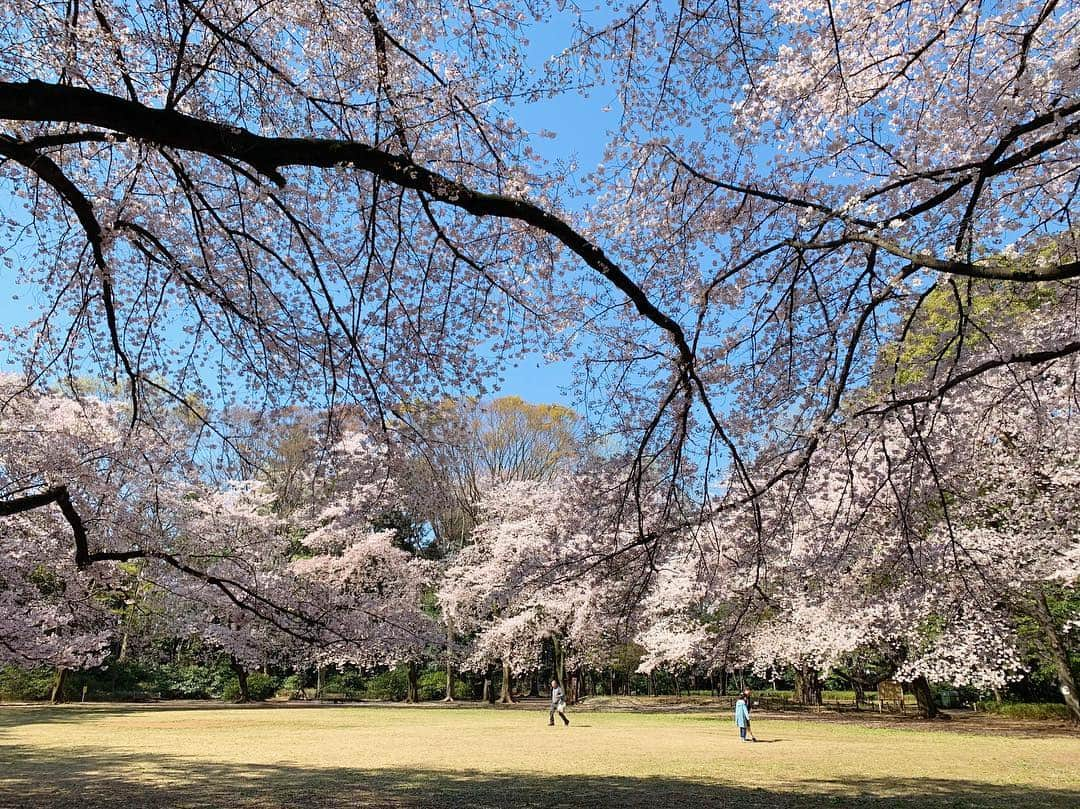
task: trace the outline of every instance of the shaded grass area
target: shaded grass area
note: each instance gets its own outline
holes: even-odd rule
[[[211,707],[75,706],[63,708],[0,708],[0,807],[244,807],[263,809],[343,807],[643,807],[873,807],[903,809],[926,806],[998,809],[1020,805],[1074,809],[1080,805],[1080,738],[1021,739],[785,721],[762,721],[756,731],[765,744],[739,744],[727,717],[573,714],[571,728],[547,728],[545,712],[519,711],[346,708],[223,709]]]

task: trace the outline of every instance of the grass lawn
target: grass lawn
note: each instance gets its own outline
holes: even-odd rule
[[[754,727],[761,744],[741,744],[727,715],[575,713],[570,727],[547,727],[546,711],[424,707],[229,707],[129,706],[0,707],[0,806],[105,807],[416,807],[690,807],[857,806],[888,807],[1080,807],[1080,735],[1065,734],[1002,736],[940,730],[869,727],[842,722],[757,718]]]

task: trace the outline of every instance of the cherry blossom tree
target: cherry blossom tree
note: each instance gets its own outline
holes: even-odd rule
[[[129,547],[155,531],[149,508],[169,461],[149,429],[142,435],[130,435],[124,425],[124,408],[91,394],[28,391],[20,378],[2,374],[0,382],[0,488],[3,499],[4,531],[0,534],[2,621],[0,653],[5,661],[25,665],[51,664],[60,672],[53,698],[62,697],[64,672],[101,663],[120,629],[115,603],[122,602],[130,585],[130,574],[112,564],[96,569],[89,575],[78,575],[96,554]]]
[[[457,554],[443,573],[438,597],[441,605],[462,633],[472,635],[465,666],[482,671],[495,664],[502,665],[502,702],[511,702],[510,678],[538,668],[544,642],[554,644],[554,675],[563,684],[567,670],[597,659],[597,651],[611,645],[620,621],[629,617],[622,609],[634,607],[632,554],[628,550],[638,536],[636,523],[619,524],[634,512],[621,513],[617,481],[602,473],[579,473],[542,481],[514,481],[493,486],[478,504],[479,521],[470,544]]]
[[[0,183],[16,202],[0,224],[6,260],[38,294],[33,324],[2,335],[32,384],[93,377],[124,390],[131,436],[165,432],[163,410],[221,435],[211,403],[358,409],[383,433],[423,438],[426,426],[409,404],[491,391],[506,366],[531,351],[577,360],[586,415],[629,460],[616,487],[629,513],[605,521],[592,556],[625,555],[644,593],[663,564],[683,570],[683,555],[725,511],[742,518],[737,551],[698,563],[704,584],[733,564],[734,598],[717,586],[716,605],[735,604],[725,632],[749,660],[748,620],[769,606],[805,617],[828,615],[826,589],[874,583],[851,607],[872,616],[874,600],[913,605],[898,619],[911,675],[944,675],[948,636],[1010,662],[1006,647],[983,642],[1009,622],[994,601],[1050,577],[1070,582],[1077,555],[1060,523],[1071,494],[1066,457],[1051,453],[1042,428],[1071,406],[1073,376],[1050,381],[1080,349],[1074,294],[1080,271],[1075,223],[1080,125],[1074,3],[997,4],[797,0],[763,3],[618,2],[593,11],[562,3],[391,2],[169,0],[9,0],[0,12]],[[41,465],[10,477],[0,516],[58,512],[69,525],[79,568],[145,557],[271,617],[278,605],[237,569],[212,574],[173,551],[174,525],[142,525],[137,507],[123,531],[88,533],[100,480],[49,480],[62,465],[34,455]],[[600,163],[588,166],[541,139],[535,109],[556,127],[568,98],[585,88],[614,100]],[[1053,322],[1023,329],[1007,312],[981,312],[970,280],[1002,282],[1057,300]],[[932,330],[931,372],[909,378],[905,347]],[[1054,390],[1055,409],[997,407],[1005,397]],[[1005,539],[1022,522],[1040,561],[1028,563]],[[1022,576],[988,575],[992,559],[1033,571]],[[665,619],[693,635],[700,624],[675,610]],[[824,665],[840,648],[821,643],[805,653]],[[706,593],[677,602],[690,614],[714,600]],[[948,671],[974,671],[966,651]],[[543,54],[528,43],[543,23]],[[966,476],[985,458],[987,479]]]
[[[425,595],[435,586],[435,564],[396,546],[394,530],[378,529],[378,517],[402,499],[395,480],[389,474],[386,448],[365,431],[350,431],[334,446],[312,483],[314,499],[293,517],[301,534],[302,554],[288,566],[323,600],[319,614],[326,617],[325,639],[314,654],[316,663],[353,664],[365,667],[406,663],[409,676],[408,701],[418,701],[417,665],[427,646],[437,643],[441,635],[434,619],[424,608]]]
[[[879,346],[921,310],[927,292],[969,277],[1066,284],[1080,273],[1072,227],[1080,117],[1072,36],[1078,11],[1060,3],[995,6],[907,1],[884,13],[871,2],[802,2],[704,7],[682,2],[619,3],[594,11],[545,2],[503,7],[418,1],[348,7],[323,0],[263,3],[46,3],[16,0],[0,16],[0,107],[4,184],[28,206],[5,223],[10,240],[26,244],[22,273],[44,291],[42,316],[12,343],[35,375],[66,364],[128,384],[134,408],[158,387],[187,403],[189,395],[359,403],[377,418],[409,401],[492,387],[503,364],[532,348],[581,359],[589,398],[643,458],[634,475],[666,464],[674,498],[690,458],[713,457],[712,470],[734,465],[748,497],[807,462],[826,427],[868,374]],[[585,85],[617,100],[602,165],[579,167],[540,142],[521,122],[529,104],[559,102]],[[986,361],[996,367],[1069,355],[1080,343],[1060,334],[1019,353],[1003,352]],[[529,48],[532,24],[550,18],[550,59]],[[779,452],[769,464],[754,456],[763,432]],[[962,331],[966,308],[960,307],[951,326]],[[943,389],[960,371],[934,377]]]

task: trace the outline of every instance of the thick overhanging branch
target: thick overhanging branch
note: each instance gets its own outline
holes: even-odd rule
[[[0,500],[0,516],[11,516],[44,507],[54,503],[58,506],[71,528],[77,549],[81,548],[85,551],[87,544],[87,535],[85,525],[71,501],[69,491],[65,485],[58,485],[36,494]],[[76,563],[80,568],[85,567],[88,562],[85,557],[80,557],[77,550]]]
[[[156,560],[219,591],[237,608],[251,613],[288,635],[304,642],[318,642],[321,633],[329,630],[338,641],[349,642],[356,640],[331,628],[325,621],[298,608],[279,603],[262,595],[242,582],[194,567],[172,554],[152,549],[133,548],[120,551],[91,551],[85,524],[73,504],[67,485],[57,485],[38,493],[0,500],[0,517],[12,516],[56,504],[71,527],[75,548],[75,560],[78,570],[85,570],[96,563],[132,561],[138,559]],[[369,617],[380,620],[396,628],[404,629],[395,623],[369,612]]]
[[[681,326],[652,302],[642,289],[593,242],[561,218],[526,200],[481,192],[399,155],[356,141],[315,138],[264,137],[239,127],[203,120],[172,110],[150,108],[137,102],[83,88],[32,81],[22,83],[0,82],[0,117],[7,120],[56,122],[103,127],[125,136],[176,149],[241,161],[283,187],[287,182],[281,170],[288,167],[349,168],[364,171],[404,188],[425,193],[432,199],[478,216],[520,221],[555,238],[624,294],[641,315],[668,334],[676,348],[682,365],[693,365],[694,357]]]
[[[861,243],[876,247],[889,254],[907,261],[908,265],[903,271],[908,274],[914,269],[925,269],[947,274],[973,278],[1031,283],[1049,281],[1059,281],[1080,277],[1080,261],[1073,261],[1032,269],[999,259],[971,262],[943,259],[924,253],[913,252],[877,235],[869,233],[854,233],[835,239],[817,242],[804,242],[792,241],[787,244],[793,248],[807,251],[836,249],[852,243]]]
[[[1071,341],[1055,348],[1025,352],[989,359],[967,370],[950,377],[932,390],[925,393],[891,400],[855,411],[853,415],[858,416],[872,415],[877,416],[899,409],[933,402],[939,400],[951,389],[991,371],[1013,365],[1042,365],[1080,353],[1080,341]]]

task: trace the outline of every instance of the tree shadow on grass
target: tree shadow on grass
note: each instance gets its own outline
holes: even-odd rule
[[[0,703],[0,729],[31,724],[82,723],[91,720],[116,716],[127,717],[142,713],[201,712],[219,712],[227,710],[272,711],[279,710],[334,710],[363,709],[375,706],[393,708],[414,706],[395,703],[356,703],[334,704],[315,701],[301,702],[263,702],[233,703],[214,700],[164,700],[159,702],[118,703],[66,703],[58,705],[39,703]]]
[[[830,809],[841,805],[874,809],[920,809],[924,807],[969,807],[973,809],[1013,809],[1017,806],[1076,809],[1080,794],[1073,791],[988,785],[969,781],[894,778],[856,781],[814,781],[787,791],[753,788],[720,781],[704,782],[659,777],[553,776],[535,773],[488,773],[465,770],[452,772],[418,769],[305,768],[293,764],[251,765],[197,761],[164,755],[112,754],[85,748],[57,750],[0,745],[0,807],[53,807],[57,809],[118,809],[122,807],[239,807],[243,809],[342,809],[347,806],[362,809],[465,809],[550,809],[558,807],[657,809],[707,807]]]
[[[139,712],[176,711],[219,711],[230,708],[259,709],[273,707],[270,703],[226,704],[215,701],[172,701],[156,703],[69,703],[58,705],[48,705],[40,703],[12,704],[0,705],[0,728],[15,727],[31,724],[75,723],[80,724],[88,720],[117,716],[130,716]]]

